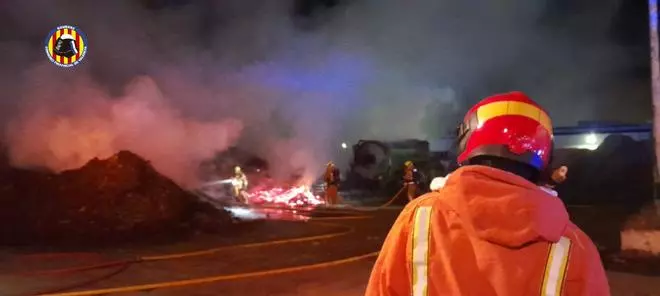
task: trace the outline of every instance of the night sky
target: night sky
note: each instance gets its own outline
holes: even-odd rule
[[[646,1],[636,0],[623,1],[619,0],[602,1],[588,0],[556,0],[547,2],[535,25],[542,29],[555,31],[559,34],[580,38],[586,34],[601,35],[614,46],[620,47],[628,60],[613,73],[608,73],[596,84],[584,85],[584,89],[591,89],[595,95],[588,98],[575,97],[574,100],[594,100],[593,111],[584,120],[594,120],[632,122],[642,122],[650,120],[649,101],[650,97],[648,53],[648,5]],[[324,23],[332,22],[336,14],[361,1],[357,0],[295,0],[291,5],[291,18],[297,29],[308,32],[323,30]],[[524,86],[518,85],[516,75],[502,75],[500,68],[495,71],[476,74],[482,76],[481,84],[477,86],[470,84],[462,86],[460,81],[454,84],[465,102],[472,102],[491,93],[519,89],[525,90]],[[156,11],[183,7],[190,4],[191,0],[143,0],[144,7]],[[202,36],[209,33],[215,27],[222,26],[223,18],[211,13],[204,16],[200,29]],[[559,109],[558,113],[563,113],[560,104],[553,105],[551,111]],[[619,105],[630,110],[628,114],[621,114]],[[610,93],[607,99],[598,99],[598,94]],[[576,120],[560,120],[562,124],[570,125]],[[213,6],[212,2],[206,1],[205,5]],[[604,26],[593,25],[597,23],[605,23]],[[564,79],[561,74],[555,79]],[[468,104],[464,104],[461,109],[466,109]],[[554,99],[563,103],[564,99]],[[598,75],[598,73],[589,73],[589,75]],[[408,5],[416,5],[413,1]],[[583,120],[577,115],[577,120]]]

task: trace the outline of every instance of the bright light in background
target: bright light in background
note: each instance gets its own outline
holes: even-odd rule
[[[593,133],[591,133],[585,136],[585,143],[589,145],[595,145],[597,142],[597,136]]]
[[[343,142],[341,144],[341,148],[343,149],[347,149],[348,146],[347,143]]]
[[[596,134],[592,132],[584,136],[583,142],[579,141],[582,142],[576,146],[576,148],[581,149],[595,150],[597,149],[599,145],[598,140],[599,140],[597,135]]]

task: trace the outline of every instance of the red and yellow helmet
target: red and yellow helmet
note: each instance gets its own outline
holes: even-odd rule
[[[482,100],[470,109],[465,116],[463,121],[458,128],[458,163],[462,165],[472,158],[485,155],[506,158],[527,164],[543,172],[550,162],[553,145],[553,133],[551,121],[546,111],[528,97],[523,92],[511,92],[491,96]]]

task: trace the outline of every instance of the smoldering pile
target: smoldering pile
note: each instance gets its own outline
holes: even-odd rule
[[[558,187],[560,194],[567,204],[616,204],[627,205],[635,207],[649,202],[653,195],[653,151],[652,144],[649,140],[637,141],[625,135],[609,135],[604,140],[595,151],[576,149],[562,149],[555,152],[555,165],[566,165],[569,169],[569,175],[567,181]]]
[[[565,165],[569,168],[567,181],[557,187],[560,196],[567,205],[572,221],[590,236],[602,250],[618,252],[621,246],[621,235],[620,230],[629,227],[639,227],[645,225],[659,225],[655,213],[644,207],[653,204],[653,168],[654,160],[653,143],[649,140],[637,141],[626,135],[609,135],[595,151],[576,149],[561,149],[555,152],[554,166]]]
[[[228,214],[199,202],[196,197],[156,171],[149,162],[128,151],[122,151],[106,159],[93,159],[79,169],[70,170],[57,174],[39,171],[13,168],[5,164],[0,167],[0,243],[13,244],[54,243],[58,244],[75,243],[105,243],[119,241],[155,240],[176,238],[200,228],[209,229],[208,225],[202,225],[198,222],[222,224],[231,222]]]

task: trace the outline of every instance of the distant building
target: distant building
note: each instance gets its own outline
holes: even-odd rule
[[[635,140],[646,140],[652,138],[652,124],[636,124],[638,125],[597,122],[579,122],[577,126],[565,127],[554,127],[555,140],[555,148],[571,148],[595,150],[608,135],[616,134],[620,134],[628,136]]]

